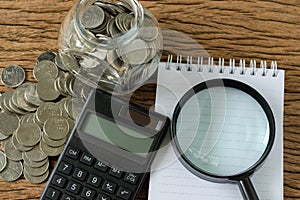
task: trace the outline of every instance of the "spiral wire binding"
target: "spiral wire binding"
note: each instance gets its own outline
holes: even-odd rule
[[[204,68],[204,67],[208,67],[208,71],[211,73],[215,72],[214,71],[216,67],[217,68],[219,73],[224,73],[226,67],[225,64],[225,59],[223,58],[219,58],[218,65],[215,65],[213,57],[206,58],[202,57],[198,57],[196,65],[193,61],[193,57],[191,56],[187,56],[186,59],[187,60],[186,67],[185,71],[192,71],[196,69],[197,72],[203,72]],[[240,75],[245,75],[246,73],[247,68],[250,69],[250,75],[254,75],[253,76],[257,75],[257,64],[256,60],[251,60],[248,68],[246,65],[246,60],[242,59],[239,61],[239,65],[237,68],[235,59],[230,59],[229,62],[229,73],[234,75],[236,71],[238,71]],[[181,71],[184,65],[183,64],[183,56],[181,55],[177,55],[176,65],[176,69],[177,71]],[[277,61],[272,61],[271,63],[271,67],[270,69],[273,77],[277,77],[278,74],[278,70]],[[261,60],[260,65],[261,70],[262,68],[262,76],[267,76],[268,71],[267,62],[266,60]],[[166,68],[167,70],[171,70],[171,66],[173,63],[173,55],[168,55],[168,59],[166,64]],[[207,59],[207,64],[203,64],[205,59]]]

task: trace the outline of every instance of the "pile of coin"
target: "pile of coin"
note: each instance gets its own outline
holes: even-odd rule
[[[68,138],[79,115],[91,88],[76,80],[74,76],[63,70],[61,63],[57,64],[56,53],[52,52],[45,52],[38,57],[34,72],[34,76],[39,83],[19,83],[23,80],[15,78],[13,85],[20,85],[17,89],[1,94],[0,99],[0,141],[2,141],[2,148],[4,152],[0,152],[0,178],[6,181],[14,181],[20,178],[23,174],[26,180],[32,183],[37,184],[45,181],[49,174],[49,157],[54,157],[60,155]]]

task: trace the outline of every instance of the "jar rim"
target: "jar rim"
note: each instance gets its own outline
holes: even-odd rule
[[[115,38],[107,38],[107,40],[102,39],[102,40],[94,36],[92,33],[85,29],[85,28],[81,22],[81,15],[84,10],[89,6],[96,2],[98,0],[79,0],[79,1],[76,6],[75,15],[75,29],[78,33],[84,40],[86,42],[94,46],[100,46],[104,48],[110,49],[111,48],[115,48],[121,45],[123,45],[131,41],[130,39],[131,39],[135,38],[138,33],[139,28],[141,28],[144,20],[144,9],[142,5],[136,0],[128,0],[133,10],[135,20],[134,21],[131,28],[125,33]]]

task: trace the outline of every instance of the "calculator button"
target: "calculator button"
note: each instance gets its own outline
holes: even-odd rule
[[[102,187],[103,190],[109,193],[113,194],[115,192],[117,184],[116,186],[116,184],[109,181],[105,181]]]
[[[46,197],[51,199],[52,200],[58,200],[60,196],[60,192],[51,188],[49,188],[46,193]]]
[[[87,171],[77,168],[76,168],[73,174],[73,177],[78,180],[83,181],[85,180],[88,173]]]
[[[61,199],[62,200],[75,200],[75,198],[67,194],[64,194]]]
[[[67,156],[73,159],[77,160],[79,156],[80,152],[81,151],[73,147],[69,146],[67,149],[66,153],[64,154]]]
[[[59,164],[58,171],[63,173],[67,175],[68,175],[71,173],[73,166],[71,164],[64,162],[62,162]]]
[[[117,196],[125,200],[129,200],[132,192],[128,189],[121,187],[118,191]]]
[[[81,162],[90,166],[93,164],[94,158],[93,156],[87,153],[83,153],[83,155],[81,157],[80,162]]]
[[[93,200],[96,194],[96,192],[95,191],[88,188],[84,188],[81,194],[81,198],[82,197],[89,200]]]
[[[95,168],[103,172],[106,172],[108,167],[107,168],[107,164],[105,164],[105,163],[101,161],[97,161],[95,165]]]
[[[112,199],[108,196],[104,194],[102,194],[100,193],[97,198],[97,200],[110,200]]]
[[[81,185],[72,181],[68,184],[67,189],[67,190],[75,194],[78,194],[81,188]]]
[[[67,181],[67,179],[58,175],[55,175],[51,182],[52,184],[59,187],[64,188],[65,185]]]
[[[87,183],[92,186],[98,188],[100,185],[102,178],[99,177],[95,175],[91,174],[88,179]]]
[[[124,181],[128,183],[134,184],[134,186],[137,182],[139,178],[139,175],[131,173],[127,173],[125,176]]]
[[[109,174],[117,178],[121,178],[123,173],[122,171],[115,167],[112,167],[109,172]]]

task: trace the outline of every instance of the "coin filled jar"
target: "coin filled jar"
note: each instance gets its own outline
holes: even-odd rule
[[[161,31],[158,27],[158,23],[154,16],[136,0],[103,1],[97,0],[80,0],[69,12],[62,26],[59,41],[59,56],[57,56],[56,64],[65,70],[73,73],[78,80],[94,87],[100,88],[109,92],[119,94],[123,94],[130,93],[142,85],[153,75],[157,68],[161,57],[162,43],[162,36]]]

